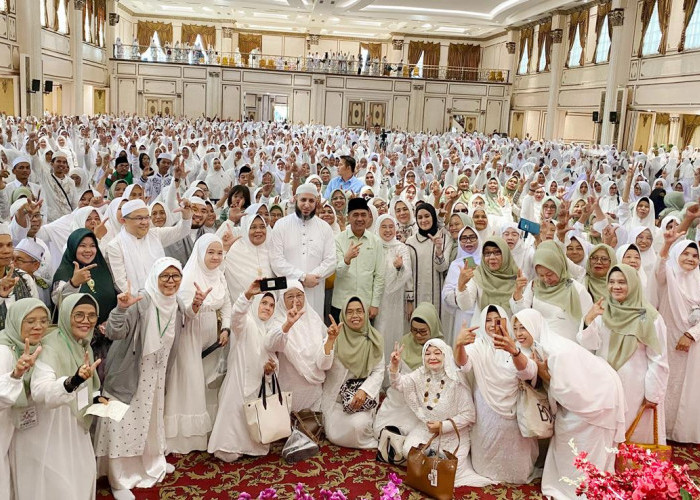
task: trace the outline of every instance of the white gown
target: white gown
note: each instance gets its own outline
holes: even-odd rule
[[[11,498],[10,463],[9,456],[10,446],[15,430],[13,420],[14,415],[12,407],[15,403],[21,392],[23,383],[21,379],[15,379],[10,376],[15,367],[16,363],[13,353],[8,347],[4,345],[0,347],[0,498]]]

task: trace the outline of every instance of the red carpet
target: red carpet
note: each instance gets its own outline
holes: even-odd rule
[[[326,443],[321,449],[321,453],[309,460],[295,465],[287,465],[279,455],[281,445],[274,446],[271,454],[266,457],[249,458],[230,464],[221,461],[205,453],[193,453],[183,456],[169,456],[168,460],[176,465],[176,471],[165,479],[158,488],[133,490],[138,500],[172,499],[237,499],[239,493],[245,491],[256,497],[263,490],[270,486],[275,487],[281,500],[291,499],[297,483],[302,482],[307,485],[307,492],[317,495],[322,488],[340,488],[349,499],[370,499],[379,498],[381,489],[387,482],[389,473],[395,471],[401,478],[404,471],[375,461],[373,452],[341,448]],[[540,499],[539,482],[529,485],[514,487],[499,485],[483,488],[458,488],[454,498],[468,500],[521,500]],[[674,462],[689,464],[691,476],[700,483],[700,446],[674,445]],[[98,498],[112,498],[105,477],[98,484]],[[402,485],[403,500],[417,500],[425,497]]]

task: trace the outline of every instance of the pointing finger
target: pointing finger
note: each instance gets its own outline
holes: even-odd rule
[[[332,326],[337,327],[337,325],[332,315],[329,314],[329,318],[331,322]]]
[[[102,360],[103,359],[97,359],[90,367],[91,371],[93,371],[101,364]]]
[[[198,293],[199,291],[201,294],[201,290],[199,286],[195,281],[194,284],[194,285]]]
[[[99,266],[96,264],[91,264],[87,266],[83,269],[88,270],[90,270]]]

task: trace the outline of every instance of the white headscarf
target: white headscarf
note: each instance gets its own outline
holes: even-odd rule
[[[199,237],[195,243],[191,254],[183,270],[183,279],[178,294],[184,303],[188,304],[193,301],[196,291],[195,283],[203,291],[212,289],[205,299],[202,305],[215,310],[221,308],[228,293],[228,289],[221,264],[214,269],[209,269],[205,263],[205,258],[210,245],[219,243],[223,251],[223,244],[221,239],[213,233],[206,233]]]
[[[78,209],[74,211],[71,224],[71,233],[78,229],[85,228],[88,217],[93,213],[91,212],[95,212],[99,215],[99,211],[94,207],[90,206],[86,206]]]
[[[238,332],[233,341],[235,346],[241,343],[246,363],[244,372],[241,365],[233,367],[229,364],[229,369],[235,369],[238,373],[240,380],[244,380],[244,395],[248,396],[254,393],[259,389],[264,370],[265,361],[270,355],[266,351],[264,345],[264,337],[269,327],[273,324],[274,314],[266,321],[261,320],[258,315],[260,303],[265,296],[271,296],[275,302],[275,309],[277,305],[275,295],[269,291],[255,296],[247,312],[244,332]],[[233,320],[232,324],[235,331],[237,323]]]
[[[678,261],[680,256],[688,246],[693,245],[697,248],[698,244],[690,240],[683,239],[676,242],[671,248],[666,263],[666,283],[669,306],[672,312],[673,321],[682,328],[681,331],[686,331],[692,326],[688,318],[692,310],[700,309],[700,269],[696,268],[691,271],[683,270]]]
[[[161,339],[163,335],[169,327],[174,325],[176,320],[177,300],[177,294],[168,297],[161,293],[159,287],[159,277],[168,267],[175,267],[178,271],[182,272],[182,267],[178,261],[169,257],[162,257],[149,266],[150,270],[145,281],[144,290],[152,300],[147,315],[147,332],[144,342],[142,357],[144,357],[159,350],[161,346]]]
[[[256,219],[264,222],[263,216],[257,214],[242,216],[241,223],[240,239],[236,241],[227,253],[224,263],[224,274],[232,297],[236,297],[248,287],[255,279],[272,277],[273,273],[271,269],[268,250],[269,230],[267,226],[265,227],[267,236],[263,243],[256,246],[250,241],[249,232],[251,226]]]

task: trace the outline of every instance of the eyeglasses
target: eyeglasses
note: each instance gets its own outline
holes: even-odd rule
[[[129,216],[125,216],[125,219],[132,220],[140,223],[141,222],[148,220],[150,220],[150,216],[135,216],[133,217]]]
[[[477,241],[478,239],[479,238],[475,235],[471,235],[473,236],[464,236],[460,237],[459,241],[462,242],[472,243]]]
[[[597,256],[595,257],[590,257],[590,261],[594,263],[602,263],[604,264],[612,262],[610,261],[612,260],[608,257],[601,257]]]
[[[182,275],[180,274],[163,274],[158,277],[158,278],[161,283],[166,283],[170,281],[174,282],[175,283],[179,283],[182,279]]]
[[[455,209],[451,212],[456,213],[468,213],[468,209],[464,208],[466,209]]]
[[[290,300],[300,300],[304,298],[304,294],[302,293],[298,293],[300,294],[295,294],[285,295],[284,298]]]
[[[39,262],[34,260],[29,260],[18,257],[15,257],[14,260],[15,263],[32,264]]]
[[[495,250],[497,251],[484,252],[483,255],[484,258],[498,257],[502,256],[502,252],[499,250]]]
[[[79,322],[83,322],[87,319],[88,323],[96,323],[98,319],[98,315],[95,313],[88,313],[87,315],[83,312],[77,312],[72,315],[72,316],[75,321]]]
[[[413,335],[427,335],[431,332],[430,331],[429,329],[421,330],[416,329],[412,327],[411,326],[410,331]]]

